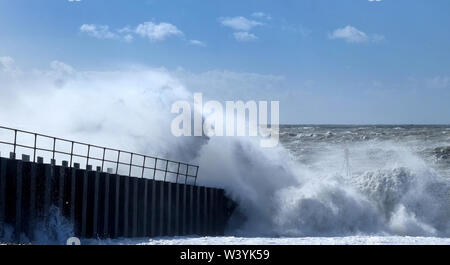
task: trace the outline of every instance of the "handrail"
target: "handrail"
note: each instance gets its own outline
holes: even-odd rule
[[[89,161],[96,161],[101,162],[100,171],[103,171],[105,163],[111,163],[116,165],[116,169],[115,174],[118,174],[120,165],[129,167],[128,176],[132,177],[132,169],[135,168],[141,169],[141,178],[144,178],[145,170],[153,170],[153,179],[156,180],[156,171],[164,173],[164,181],[168,182],[167,175],[172,174],[176,175],[176,183],[178,183],[180,176],[185,178],[185,184],[187,184],[188,178],[192,178],[195,186],[197,179],[199,166],[187,163],[137,153],[123,150],[96,145],[66,139],[47,135],[3,126],[0,126],[0,130],[4,130],[14,132],[14,139],[10,142],[0,140],[0,144],[13,146],[13,153],[16,153],[18,147],[33,150],[33,162],[36,162],[36,155],[37,151],[52,153],[52,160],[55,160],[55,155],[60,154],[70,156],[69,168],[74,164],[73,158],[86,158],[86,168],[89,164]],[[34,141],[33,146],[17,143],[19,134],[34,135]],[[52,146],[53,145],[52,149],[38,147],[37,144],[39,137],[53,140]],[[68,143],[71,144],[71,149],[70,153],[65,151],[57,150],[56,146],[58,142]],[[77,145],[87,147],[87,151],[86,155],[78,154],[74,153],[74,146]],[[93,148],[102,150],[102,158],[95,157],[91,155],[91,150]],[[117,159],[113,160],[105,158],[106,152],[117,152]],[[123,162],[121,160],[121,154],[123,158],[123,154],[129,155],[130,157],[129,163]],[[133,163],[133,159],[139,158],[139,157],[143,160],[142,164]],[[176,171],[169,169],[169,163],[174,165],[177,169]],[[158,162],[163,163],[163,168],[157,168]],[[153,167],[145,163],[154,160]],[[181,166],[186,168],[184,172],[179,171]],[[191,172],[195,170],[195,173]]]

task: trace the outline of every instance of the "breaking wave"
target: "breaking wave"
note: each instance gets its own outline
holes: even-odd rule
[[[323,154],[322,170],[312,169],[292,162],[284,150],[266,151],[248,143],[228,143],[226,153],[222,148],[215,164],[206,164],[207,156],[201,165],[210,165],[201,172],[210,178],[208,184],[221,184],[239,204],[238,212],[235,214],[231,231],[240,235],[291,236],[326,236],[373,235],[450,236],[450,184],[448,179],[442,177],[434,170],[419,162],[418,157],[408,163],[419,163],[406,166],[404,161],[397,161],[397,166],[389,164],[382,167],[373,161],[373,169],[354,173],[349,177],[334,168],[334,164],[342,164],[343,156]],[[211,142],[202,151],[209,152],[216,148]],[[371,162],[363,159],[362,163],[367,167]],[[367,145],[367,153],[374,151]],[[391,158],[401,154],[393,154],[390,149]],[[326,168],[328,162],[331,166]],[[352,165],[357,168],[357,164]]]

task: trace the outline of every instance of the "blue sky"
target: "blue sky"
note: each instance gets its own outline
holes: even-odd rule
[[[0,57],[10,57],[23,68],[46,68],[51,61],[58,60],[80,70],[112,69],[134,64],[166,68],[186,82],[190,90],[204,92],[209,98],[241,100],[257,99],[280,100],[282,123],[450,123],[450,33],[450,0],[392,0],[372,1],[366,0],[242,1],[201,1],[187,0],[169,1],[147,0],[122,1],[116,0],[83,0],[79,1],[57,0],[0,0]],[[220,86],[214,79],[221,79]]]

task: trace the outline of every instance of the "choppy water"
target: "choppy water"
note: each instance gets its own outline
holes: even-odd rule
[[[344,126],[285,125],[280,127],[280,140],[283,146],[287,148],[297,162],[311,169],[320,170],[324,163],[329,162],[334,164],[327,165],[337,169],[344,166],[344,150],[348,148],[351,171],[356,174],[377,166],[381,168],[390,163],[394,163],[401,157],[395,157],[394,147],[402,147],[423,159],[427,166],[436,170],[444,177],[450,178],[450,125],[435,125],[431,126],[409,125],[360,126],[356,125]],[[339,150],[342,150],[341,164],[337,156],[334,161],[329,161],[325,158],[338,152],[339,157]]]
[[[280,134],[281,144],[289,151],[289,159],[296,161],[291,167],[297,177],[298,184],[289,184],[275,191],[271,201],[274,205],[272,223],[277,234],[291,236],[321,236],[371,234],[404,235],[419,235],[448,237],[450,233],[450,126],[323,126],[287,125],[281,127]]]
[[[231,153],[237,158],[227,164],[239,169],[236,179],[223,177],[229,181],[221,183],[240,205],[235,218],[237,223],[231,231],[240,235],[256,235],[300,237],[308,236],[321,237],[363,235],[428,236],[450,237],[450,126],[318,126],[293,125],[280,127],[281,148],[277,150],[261,150],[245,142],[239,142],[238,152]],[[225,150],[234,148],[230,145]]]

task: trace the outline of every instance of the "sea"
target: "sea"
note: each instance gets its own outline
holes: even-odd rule
[[[243,205],[237,210],[224,237],[192,237],[90,240],[88,244],[206,244],[239,244],[314,245],[356,244],[360,245],[387,244],[401,245],[406,244],[450,244],[450,125],[282,125],[279,132],[280,148],[275,154],[268,150],[262,155],[244,143],[240,143],[238,161],[245,161],[245,166],[238,168],[236,174],[247,175],[219,182],[228,190],[231,197]],[[227,186],[227,181],[237,183]],[[206,184],[215,185],[214,180]]]

